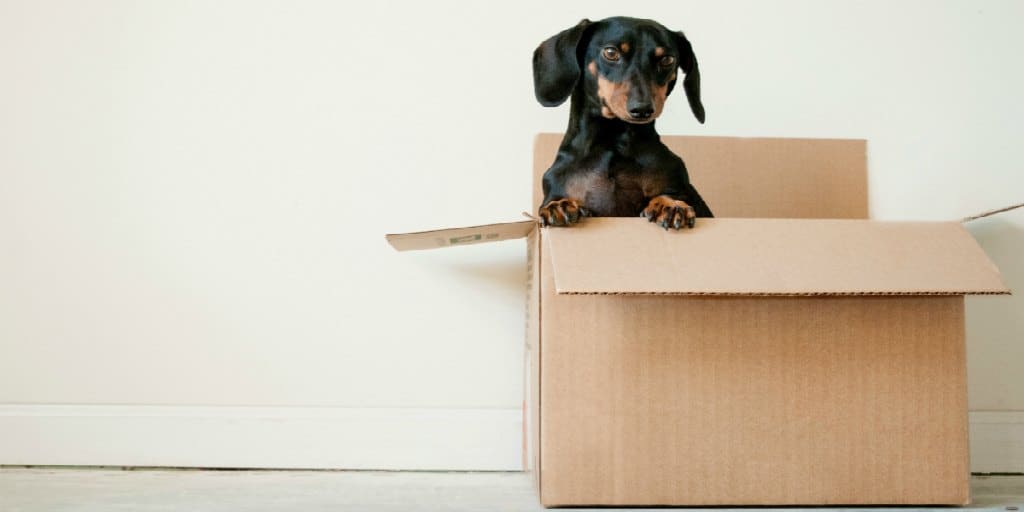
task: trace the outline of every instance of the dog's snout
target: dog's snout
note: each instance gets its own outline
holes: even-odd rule
[[[641,120],[650,118],[654,112],[654,106],[650,103],[638,103],[636,104],[630,105],[628,112],[633,119]]]
[[[655,108],[651,94],[651,86],[637,71],[632,80],[626,109],[629,115],[633,120],[642,121],[650,119],[655,112]]]

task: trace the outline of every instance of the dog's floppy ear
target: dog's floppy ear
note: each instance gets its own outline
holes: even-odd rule
[[[581,70],[578,54],[578,47],[591,21],[583,18],[576,26],[563,31],[541,43],[533,54],[533,71],[535,94],[537,99],[542,105],[550,107],[561,105],[570,95],[581,75]]]
[[[691,44],[682,32],[675,32],[674,36],[679,55],[679,66],[685,74],[683,85],[689,104],[693,113],[699,122],[703,124],[705,121],[705,111],[701,100],[700,85],[700,74],[698,64]]]

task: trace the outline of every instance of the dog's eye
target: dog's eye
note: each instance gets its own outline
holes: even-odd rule
[[[602,51],[602,55],[606,60],[611,61],[618,61],[620,57],[619,50],[614,47],[608,46],[610,47],[605,47]]]
[[[675,58],[671,56],[663,56],[659,61],[660,66],[665,68],[672,67],[675,63]]]

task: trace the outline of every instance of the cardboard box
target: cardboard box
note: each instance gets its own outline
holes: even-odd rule
[[[959,223],[868,221],[867,214],[865,141],[694,137],[663,137],[686,160],[693,180],[719,218],[698,220],[695,230],[664,231],[639,218],[595,218],[571,228],[539,228],[531,221],[387,236],[396,250],[421,249],[526,237],[530,272],[528,319],[530,460],[544,506],[615,505],[774,505],[967,504],[969,484],[963,294],[1008,294],[995,266]],[[537,139],[535,173],[539,176],[553,158],[560,137],[544,134]]]

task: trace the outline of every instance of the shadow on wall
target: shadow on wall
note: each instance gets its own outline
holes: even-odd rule
[[[453,282],[459,282],[472,287],[489,300],[510,300],[523,301],[523,307],[525,312],[525,293],[527,276],[526,249],[524,240],[509,240],[500,242],[473,245],[433,251],[421,251],[416,254],[424,272],[446,276]]]
[[[456,272],[469,277],[479,283],[481,287],[498,290],[504,295],[514,296],[518,298],[522,297],[524,301],[527,276],[527,268],[525,255],[515,259],[505,259],[494,262],[482,262],[476,261],[472,262],[452,263],[446,267],[450,272]],[[523,241],[516,240],[520,245]]]
[[[1010,296],[973,296],[967,298],[966,309],[969,391],[969,405],[972,410],[1024,410],[1024,396],[1018,391],[1024,388],[1024,374],[1018,370],[1024,363],[1024,251],[1024,209],[969,222],[965,225],[999,269],[1006,284],[1014,294]]]

